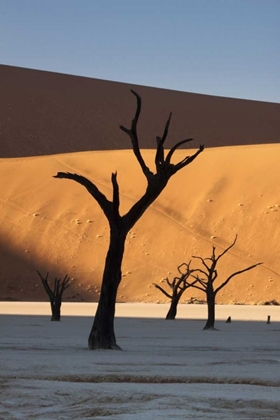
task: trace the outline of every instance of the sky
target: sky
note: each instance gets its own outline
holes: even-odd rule
[[[248,99],[280,103],[280,0],[97,0],[0,0],[0,64],[37,69],[115,81],[211,95]]]

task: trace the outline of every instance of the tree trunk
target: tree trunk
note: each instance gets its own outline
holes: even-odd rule
[[[110,243],[106,259],[103,277],[100,297],[94,321],[88,340],[88,346],[90,350],[99,349],[120,349],[116,342],[114,327],[115,306],[118,287],[121,280],[121,267],[124,251],[125,240],[127,232],[124,232],[120,229],[116,229],[112,232],[111,228]]]
[[[204,330],[210,329],[214,330],[215,316],[215,293],[211,292],[208,292],[207,295],[207,301],[208,313],[208,317]]]
[[[51,310],[52,314],[51,321],[60,321],[61,315],[61,299],[56,299],[55,301],[51,302]]]
[[[176,295],[176,297],[173,297],[171,301],[170,308],[166,316],[166,320],[174,320],[176,316],[177,312],[177,306],[179,302],[180,298],[180,295]]]

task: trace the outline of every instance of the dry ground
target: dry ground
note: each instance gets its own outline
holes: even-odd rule
[[[279,387],[280,383],[279,367],[280,363],[279,353],[280,315],[275,311],[273,323],[268,325],[263,321],[253,321],[264,316],[263,307],[240,307],[241,317],[247,316],[252,321],[234,321],[230,324],[224,323],[225,315],[237,307],[217,307],[217,331],[202,331],[206,309],[204,305],[196,306],[196,319],[183,318],[187,312],[188,305],[180,305],[180,318],[175,321],[166,321],[160,318],[164,307],[160,305],[130,305],[122,304],[117,308],[123,316],[116,317],[116,334],[123,351],[89,351],[86,347],[86,340],[93,318],[81,315],[89,310],[89,304],[64,305],[70,315],[63,317],[60,323],[49,322],[50,317],[45,315],[19,315],[27,312],[27,305],[12,303],[9,310],[15,315],[1,315],[0,361],[1,367],[1,394],[0,417],[6,420],[25,419],[69,419],[108,418],[133,420],[144,419],[270,419],[280,419]],[[48,309],[48,304],[41,304],[41,313],[45,314]],[[30,312],[34,311],[33,304],[29,303]],[[134,311],[141,316],[135,318]]]

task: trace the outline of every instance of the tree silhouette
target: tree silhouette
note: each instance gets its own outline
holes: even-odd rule
[[[71,285],[70,281],[70,277],[66,274],[62,282],[61,279],[56,277],[53,286],[52,290],[49,284],[48,279],[49,272],[44,278],[38,270],[37,272],[40,277],[45,290],[48,295],[51,307],[52,316],[50,321],[60,321],[61,315],[61,311],[62,297],[65,290]]]
[[[204,268],[202,269],[196,269],[199,274],[195,274],[193,277],[197,280],[197,283],[191,286],[202,291],[206,293],[207,300],[208,314],[208,318],[204,329],[214,329],[215,319],[215,299],[218,292],[227,285],[232,278],[242,273],[250,270],[263,263],[257,263],[246,268],[233,273],[215,289],[214,287],[214,283],[218,276],[217,266],[218,262],[235,244],[237,239],[237,234],[232,244],[221,253],[220,255],[216,256],[216,249],[213,245],[212,249],[212,253],[211,257],[205,258],[198,256],[194,256],[192,257],[200,260]]]
[[[170,307],[168,312],[166,316],[166,320],[174,320],[177,314],[177,306],[182,296],[186,289],[193,286],[198,280],[193,281],[192,283],[188,283],[188,279],[192,273],[197,270],[190,268],[191,261],[188,263],[183,263],[176,268],[179,270],[180,276],[175,276],[172,282],[166,277],[165,281],[171,290],[170,294],[162,287],[160,285],[153,283],[154,286],[158,289],[166,296],[171,299]]]
[[[165,126],[162,137],[156,137],[157,146],[155,157],[155,163],[156,171],[154,173],[149,169],[144,160],[140,151],[138,138],[137,127],[138,122],[141,111],[141,98],[135,91],[131,90],[132,94],[136,97],[137,105],[135,115],[131,123],[131,127],[127,128],[121,125],[120,129],[130,137],[132,148],[135,156],[147,181],[147,187],[145,192],[141,198],[133,205],[127,213],[121,216],[119,212],[120,199],[119,194],[119,186],[117,180],[117,173],[113,173],[111,176],[113,194],[112,201],[108,200],[102,192],[90,180],[83,176],[71,173],[58,172],[55,178],[64,178],[73,180],[85,187],[92,196],[98,203],[108,220],[110,228],[110,237],[109,248],[107,253],[103,275],[100,297],[92,328],[88,340],[88,345],[89,349],[120,349],[116,342],[114,327],[115,306],[118,287],[121,281],[122,275],[121,269],[125,245],[126,237],[129,231],[160,194],[167,184],[170,178],[177,172],[192,162],[203,150],[205,146],[201,146],[192,156],[187,156],[183,160],[176,164],[171,164],[171,159],[177,148],[193,139],[188,139],[180,141],[172,147],[165,158],[164,153],[164,144],[167,137],[171,118],[171,112]]]

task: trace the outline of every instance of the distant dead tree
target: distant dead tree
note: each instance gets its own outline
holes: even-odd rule
[[[221,253],[220,255],[216,256],[216,249],[213,245],[212,250],[212,257],[204,258],[197,256],[192,257],[200,260],[204,268],[202,269],[196,269],[199,274],[195,274],[193,277],[197,280],[197,283],[191,286],[202,291],[206,293],[207,302],[208,310],[208,318],[204,329],[214,329],[215,319],[215,299],[218,292],[228,284],[231,279],[237,275],[250,270],[263,263],[257,263],[248,267],[244,269],[233,273],[223,282],[214,290],[214,283],[218,276],[217,265],[218,261],[235,245],[237,238],[237,234],[232,244]]]
[[[70,277],[66,274],[62,282],[61,279],[56,277],[54,281],[53,288],[51,288],[48,281],[48,277],[49,273],[47,273],[46,277],[43,277],[39,271],[36,271],[41,279],[43,285],[45,290],[48,295],[51,307],[51,312],[52,314],[51,321],[60,321],[61,315],[61,311],[62,297],[64,292],[70,285]]]
[[[176,268],[179,270],[180,276],[175,276],[172,282],[166,277],[165,281],[171,290],[171,293],[167,292],[164,288],[157,284],[153,283],[154,286],[159,290],[166,296],[171,299],[171,302],[169,310],[166,316],[166,320],[174,320],[176,316],[177,312],[177,306],[182,296],[186,289],[194,285],[198,281],[196,280],[188,284],[188,279],[192,273],[197,270],[190,268],[191,261],[188,263],[183,263]]]
[[[121,216],[119,212],[120,201],[119,192],[119,186],[117,180],[117,173],[111,174],[112,190],[112,201],[109,200],[98,188],[95,184],[85,177],[74,173],[63,172],[59,172],[53,177],[63,179],[64,178],[73,180],[85,187],[99,205],[104,213],[109,223],[110,229],[110,237],[109,248],[107,253],[103,275],[100,297],[92,328],[88,340],[88,345],[89,349],[120,349],[116,342],[114,327],[115,306],[117,293],[118,288],[122,278],[122,274],[121,270],[126,238],[127,234],[147,209],[156,199],[163,190],[172,176],[177,172],[189,164],[203,151],[204,147],[201,145],[197,151],[193,155],[185,157],[183,160],[176,164],[171,163],[171,158],[178,147],[192,140],[191,138],[179,142],[172,147],[165,158],[164,153],[164,144],[168,134],[171,117],[171,112],[165,126],[162,137],[156,137],[156,146],[155,163],[156,170],[154,174],[146,164],[142,156],[139,146],[137,127],[138,122],[141,111],[141,98],[135,91],[131,90],[137,101],[137,105],[135,115],[131,123],[130,129],[121,125],[120,129],[130,137],[132,148],[135,156],[147,181],[147,187],[145,192],[141,198],[133,205],[127,213]]]

